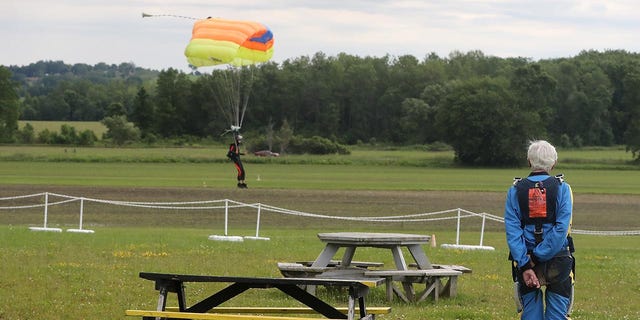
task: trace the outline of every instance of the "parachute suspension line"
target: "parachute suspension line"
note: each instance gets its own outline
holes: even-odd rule
[[[221,72],[222,76],[218,86],[219,98],[221,102],[220,106],[230,125],[232,131],[239,130],[242,126],[248,103],[253,81],[253,70],[248,67],[243,67],[237,68],[231,67],[226,70]]]
[[[214,74],[218,76],[211,77],[214,85],[212,89],[213,91],[213,95],[220,111],[228,122],[231,127],[235,126],[234,125],[234,118],[232,110],[232,102],[230,99],[231,94],[230,93],[231,88],[230,87],[231,83],[229,83],[228,78],[225,71],[221,71]]]
[[[241,125],[239,113],[240,106],[241,92],[241,84],[242,86],[241,77],[241,69],[229,69],[228,76],[228,82],[230,86],[229,98],[231,110],[233,117],[233,121],[231,125],[241,129]]]
[[[241,127],[243,123],[244,116],[246,111],[249,99],[250,94],[253,86],[253,69],[250,67],[242,67],[247,69],[242,71],[248,73],[247,77],[242,77],[244,81],[243,85],[242,100],[242,106],[241,113],[239,119],[239,126]]]
[[[169,14],[148,14],[143,12],[142,14],[142,18],[151,17],[168,17],[185,19],[194,20],[198,20],[198,18],[184,16]]]

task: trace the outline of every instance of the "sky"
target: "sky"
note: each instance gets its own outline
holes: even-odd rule
[[[173,15],[192,18],[216,17],[235,20],[249,20],[261,22],[271,28],[275,39],[273,60],[279,63],[303,56],[312,56],[319,51],[331,56],[343,53],[360,56],[393,56],[412,55],[421,60],[432,52],[444,58],[454,51],[466,52],[478,49],[488,56],[529,58],[535,60],[576,56],[583,50],[623,50],[640,53],[640,0],[593,1],[589,0],[376,0],[185,0],[181,1],[129,0],[0,0],[0,65],[26,65],[42,60],[61,60],[68,64],[83,63],[93,65],[100,62],[109,64],[132,63],[137,66],[159,70],[170,68],[189,70],[183,51],[189,41],[194,20],[160,15]],[[142,19],[142,12],[156,16]]]

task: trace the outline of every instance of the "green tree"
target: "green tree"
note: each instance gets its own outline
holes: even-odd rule
[[[97,137],[96,134],[92,131],[87,129],[83,131],[78,134],[76,143],[79,145],[84,146],[88,146],[95,145],[93,144],[97,141]]]
[[[128,142],[133,141],[139,140],[140,136],[140,130],[131,123],[127,121],[126,117],[122,115],[118,116],[110,117],[105,117],[101,122],[107,127],[107,131],[105,134],[105,138],[110,139],[116,145],[121,146]]]
[[[29,144],[35,142],[35,132],[34,128],[30,123],[26,123],[20,131],[19,129],[19,140],[21,143],[25,143]]]
[[[399,132],[403,132],[402,136],[406,136],[404,141],[407,143],[422,144],[434,142],[437,136],[434,121],[435,109],[422,100],[413,98],[409,98],[404,100],[401,106],[403,116],[399,118],[398,124],[396,128]]]
[[[179,136],[186,132],[185,128],[187,124],[185,120],[188,107],[188,99],[190,92],[190,82],[184,73],[172,68],[160,73],[157,80],[156,111],[156,117],[154,122],[156,126],[156,132],[165,137]]]
[[[154,121],[155,115],[155,109],[151,99],[144,87],[140,87],[136,96],[133,103],[133,109],[131,115],[131,119],[134,124],[141,130],[141,134],[145,136],[149,133],[153,132]]]
[[[118,116],[126,116],[127,112],[123,104],[118,102],[114,102],[110,104],[109,105],[105,111],[105,116],[109,117]]]
[[[284,119],[281,127],[278,133],[277,137],[280,143],[280,149],[279,153],[281,154],[285,154],[290,143],[293,138],[293,130],[289,125],[288,120]]]
[[[516,107],[515,99],[508,89],[509,84],[504,78],[497,78],[493,79],[484,77],[450,83],[444,100],[438,107],[436,118],[437,123],[444,135],[443,139],[453,147],[458,161],[466,165],[498,166],[515,165],[523,162],[522,152],[525,148],[527,139],[530,138],[531,128],[539,125],[539,118],[534,114],[523,112]]]
[[[69,89],[64,91],[63,99],[67,106],[68,113],[67,120],[72,121],[77,120],[73,117],[75,116],[75,112],[79,107],[79,98],[77,92],[74,91]]]
[[[626,105],[628,112],[629,124],[626,129],[624,137],[627,151],[631,151],[636,161],[640,162],[640,89],[640,65],[637,65],[625,76],[623,84],[626,89],[626,93],[623,99],[623,103]]]
[[[15,88],[15,84],[11,80],[11,72],[3,66],[0,66],[0,142],[12,142],[15,140],[15,136],[18,130],[19,106],[19,99]]]
[[[78,135],[76,130],[75,127],[71,126],[67,124],[62,124],[60,130],[60,134],[58,134],[55,143],[60,144],[76,144],[78,139]]]

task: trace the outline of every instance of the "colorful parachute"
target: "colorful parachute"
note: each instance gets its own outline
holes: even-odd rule
[[[195,67],[210,66],[225,64],[236,66],[245,66],[268,61],[273,55],[273,47],[274,41],[272,32],[265,26],[259,22],[226,20],[217,18],[207,18],[195,22],[192,33],[192,38],[185,50],[185,55],[189,63]]]

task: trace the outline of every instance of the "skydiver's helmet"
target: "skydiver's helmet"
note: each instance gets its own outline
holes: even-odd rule
[[[242,143],[242,139],[243,139],[242,135],[236,135],[235,137],[236,143]]]

